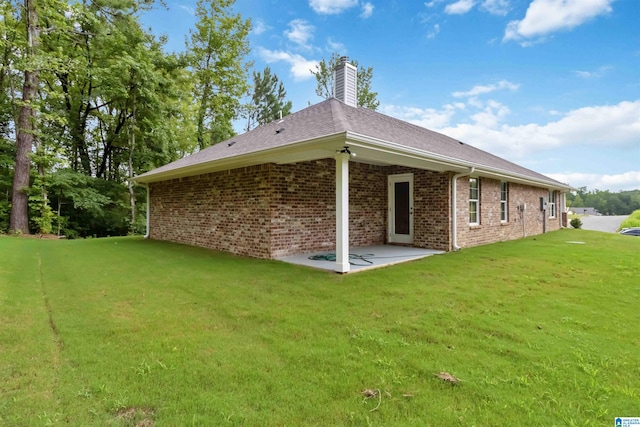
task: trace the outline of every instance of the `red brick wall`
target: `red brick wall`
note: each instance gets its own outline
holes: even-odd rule
[[[272,172],[269,183],[272,189],[271,198],[269,206],[271,242],[270,257],[276,257],[303,252],[307,250],[326,249],[332,249],[335,245],[335,165],[331,166],[330,162],[307,162],[288,165],[272,165]]]
[[[316,161],[285,165],[270,164],[155,183],[150,185],[151,204],[150,233],[151,238],[194,245],[262,258],[275,258],[292,254],[335,249],[335,159],[327,159]],[[382,167],[350,162],[350,244],[354,246],[380,244],[384,243],[386,204],[386,177]]]
[[[358,246],[377,245],[384,244],[386,233],[387,189],[387,175],[384,167],[350,162],[349,199],[350,217],[349,221],[350,245]]]
[[[450,246],[450,184],[451,180],[449,174],[420,170],[414,174],[414,246],[442,250],[449,250]]]
[[[273,258],[305,252],[335,250],[335,202],[335,159],[325,159],[316,161],[284,165],[274,165],[270,182],[273,189],[271,204],[271,227],[272,245],[271,254]],[[381,167],[350,162],[349,168],[350,202],[350,245],[355,246],[382,244],[384,239],[386,196],[385,176]]]
[[[221,250],[237,254],[268,258],[270,253],[270,208],[271,190],[269,183],[270,164],[230,171],[219,172],[150,184],[150,238],[164,240]]]
[[[500,221],[500,181],[486,178],[480,178],[480,225],[469,226],[468,210],[469,202],[469,177],[458,178],[457,188],[458,186],[457,202],[458,214],[457,218],[458,226],[458,247],[468,247],[520,238],[531,235],[543,233],[543,213],[539,208],[539,198],[543,197],[548,200],[548,190],[509,182],[508,211],[508,220],[505,224]],[[562,207],[556,203],[556,218],[554,219],[546,218],[546,231],[552,231],[560,228]],[[518,209],[518,205],[526,204],[523,214]],[[560,197],[556,195],[556,202]]]
[[[335,159],[323,160],[284,165],[269,164],[166,181],[150,184],[150,237],[262,258],[275,258],[293,254],[335,250]],[[387,227],[387,176],[393,174],[414,173],[414,246],[444,250],[451,250],[450,193],[451,174],[397,167],[386,167],[350,162],[350,246],[362,246],[386,243]],[[500,181],[481,178],[480,225],[468,226],[468,177],[458,179],[458,246],[466,247],[523,237],[523,224],[527,235],[542,233],[542,214],[539,210],[539,197],[548,197],[547,190],[510,183],[509,188],[509,222],[500,223]],[[559,229],[562,209],[557,205],[557,219],[547,219],[547,231]],[[527,206],[523,217],[516,207],[523,203]]]
[[[442,250],[449,250],[450,246],[450,186],[451,174],[403,167],[386,167],[389,175],[412,173],[414,190],[414,243],[410,246]]]

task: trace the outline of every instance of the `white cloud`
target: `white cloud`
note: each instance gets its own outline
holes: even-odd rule
[[[476,125],[485,128],[495,128],[510,112],[509,108],[502,104],[491,99],[484,108],[479,112],[471,116]]]
[[[504,111],[495,106],[488,113],[494,113],[494,117],[478,115],[472,116],[474,123],[465,123],[435,129],[445,134],[486,150],[514,160],[525,158],[528,155],[541,150],[549,150],[565,146],[589,146],[619,148],[623,149],[637,147],[640,133],[640,100],[634,102],[626,101],[613,105],[586,107],[567,112],[556,121],[543,124],[532,123],[524,125],[513,125],[500,124],[500,120],[504,115]]]
[[[619,174],[599,174],[577,173],[549,173],[546,175],[561,182],[570,183],[574,188],[587,187],[588,190],[600,190],[621,191],[636,190],[640,189],[640,171],[630,171]]]
[[[439,132],[505,158],[518,162],[543,151],[575,146],[583,149],[590,146],[594,147],[637,151],[640,138],[640,101],[625,101],[615,105],[585,107],[562,113],[556,121],[540,124],[509,125],[504,122],[510,111],[508,107],[494,100],[483,103],[474,98],[475,104],[468,101],[444,105],[441,109],[409,107],[394,105],[381,105],[379,111],[383,113]],[[465,121],[455,119],[462,111],[470,114]],[[572,180],[567,180],[574,185],[579,185]]]
[[[282,51],[274,51],[260,47],[257,48],[258,55],[267,63],[280,62],[287,62],[291,67],[290,72],[294,79],[297,81],[307,80],[313,78],[310,70],[315,70],[319,62],[315,60],[308,60],[300,55]]]
[[[614,0],[533,0],[527,10],[524,19],[508,22],[503,41],[514,40],[518,41],[525,40],[533,38],[541,38],[556,31],[572,29],[599,15],[612,11],[611,4]]]
[[[332,52],[337,52],[341,54],[348,54],[347,49],[345,45],[343,43],[334,41],[330,38],[328,38],[327,41],[327,48]]]
[[[493,92],[498,90],[507,89],[511,91],[516,91],[520,86],[505,80],[502,80],[496,84],[486,85],[479,85],[474,87],[470,90],[466,92],[454,92],[452,95],[459,98],[462,97],[476,97],[480,95]]]
[[[433,39],[434,38],[439,34],[440,30],[440,25],[437,23],[433,25],[433,26],[427,34],[427,38],[429,39]]]
[[[426,128],[432,129],[445,127],[449,125],[457,110],[466,108],[463,103],[447,104],[440,110],[429,108],[424,108],[390,105],[382,105],[378,108],[381,113],[407,121]]]
[[[263,34],[265,32],[273,28],[269,26],[261,19],[256,19],[255,24],[252,30],[253,33],[257,35]]]
[[[614,67],[608,66],[603,66],[596,69],[598,70],[592,71],[575,71],[575,74],[579,77],[581,77],[587,79],[595,78],[599,78],[605,75],[609,70],[613,68]]]
[[[473,8],[475,4],[475,0],[459,0],[454,3],[448,4],[445,8],[445,13],[450,14],[464,14],[468,12]]]
[[[364,19],[366,19],[373,15],[374,6],[371,2],[366,2],[362,4],[362,12],[360,16]]]
[[[290,30],[285,30],[284,33],[289,40],[294,43],[299,47],[308,50],[312,48],[308,43],[313,37],[313,32],[315,31],[315,27],[303,19],[296,19],[289,22]]]
[[[195,9],[192,7],[184,5],[179,5],[178,7],[186,11],[189,15],[194,16],[195,16]]]
[[[494,15],[505,16],[508,12],[510,8],[510,4],[509,0],[484,0],[481,5],[481,8]]]
[[[359,0],[309,0],[309,4],[312,9],[317,13],[322,14],[338,14],[349,8],[357,6]]]

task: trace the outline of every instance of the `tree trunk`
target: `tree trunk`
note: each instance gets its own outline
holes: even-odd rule
[[[32,103],[36,97],[38,82],[38,71],[27,69],[24,74],[24,81],[21,104],[16,135],[16,151],[13,184],[12,203],[9,228],[11,232],[29,233],[28,222],[28,197],[30,170],[30,160],[28,155],[32,150],[35,128],[35,115]],[[27,16],[28,56],[33,58],[38,46],[38,17],[36,7],[36,0],[25,0],[25,9]]]
[[[135,138],[136,104],[136,98],[134,92],[133,99],[132,115],[131,128],[131,142],[129,150],[128,165],[128,187],[129,193],[131,214],[130,221],[130,232],[135,232],[136,208],[136,204],[134,186],[132,179],[133,177],[133,158],[135,146]]]

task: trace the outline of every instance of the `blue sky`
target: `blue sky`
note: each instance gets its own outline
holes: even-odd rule
[[[252,21],[250,59],[257,71],[269,66],[283,82],[295,111],[322,100],[315,93],[315,80],[309,71],[321,58],[329,58],[334,51],[374,68],[373,88],[380,102],[378,111],[443,133],[574,186],[613,191],[640,189],[640,0],[366,0],[237,0],[233,9]],[[168,36],[167,51],[184,51],[184,41],[194,23],[195,0],[167,0],[168,10],[157,7],[143,16],[143,22],[156,33]]]

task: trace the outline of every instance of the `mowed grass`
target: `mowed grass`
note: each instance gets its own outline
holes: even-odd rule
[[[479,425],[590,426],[613,425],[615,416],[640,416],[640,238],[579,230],[564,230],[541,236],[464,250],[391,267],[343,276],[273,261],[253,260],[186,246],[131,238],[61,241],[0,237],[0,425],[164,426],[209,425],[267,426],[406,426]],[[455,386],[434,375],[445,371],[462,380]],[[361,393],[368,388],[376,394],[369,399]]]

